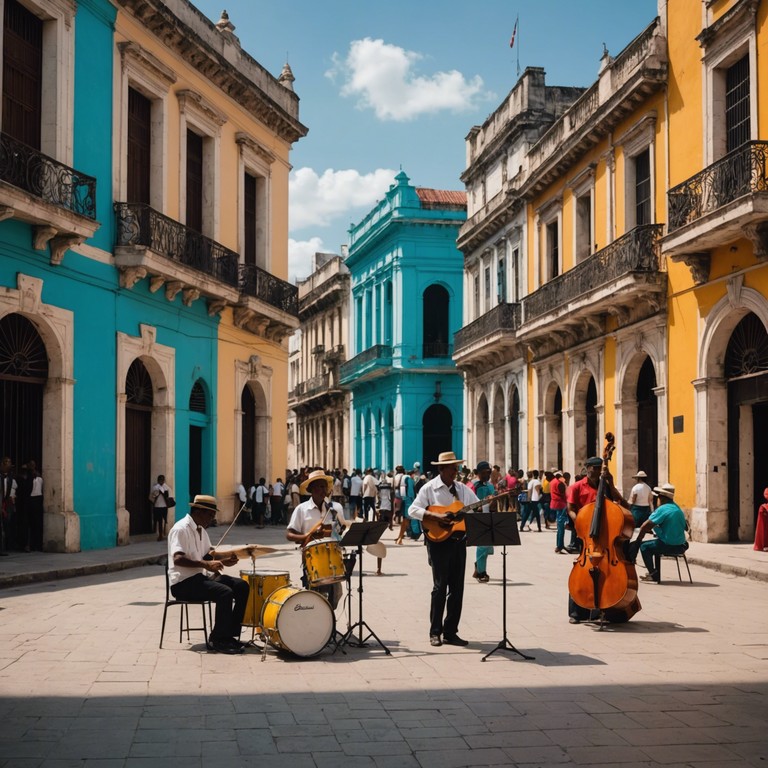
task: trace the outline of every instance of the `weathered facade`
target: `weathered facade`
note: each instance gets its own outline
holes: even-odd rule
[[[295,334],[291,359],[289,405],[293,415],[290,420],[295,444],[291,467],[318,466],[329,468],[346,468],[349,454],[349,394],[340,387],[339,368],[347,359],[350,296],[350,274],[342,257],[334,254],[316,253],[313,273],[298,285],[300,330]]]

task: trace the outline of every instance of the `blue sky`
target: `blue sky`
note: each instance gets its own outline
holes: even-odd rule
[[[311,254],[318,250],[338,253],[351,223],[357,223],[383,194],[401,166],[415,185],[448,189],[463,189],[459,177],[465,166],[464,138],[472,126],[483,122],[505,97],[517,80],[517,65],[544,67],[549,85],[587,86],[595,81],[604,44],[614,56],[652,21],[657,13],[657,0],[463,0],[389,0],[385,3],[366,0],[293,0],[279,3],[264,0],[192,0],[215,23],[224,4],[243,47],[268,70],[278,76],[287,58],[296,78],[294,87],[300,98],[300,119],[310,130],[292,151],[289,277],[302,279],[310,272]],[[514,49],[508,47],[517,16],[519,23]]]

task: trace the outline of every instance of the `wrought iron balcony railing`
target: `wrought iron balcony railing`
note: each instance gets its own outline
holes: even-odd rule
[[[702,171],[668,192],[669,216],[668,230],[671,232],[704,216],[747,194],[768,191],[768,141],[750,141],[731,152]]]
[[[96,180],[53,159],[4,133],[0,133],[0,179],[48,203],[94,220],[96,219]]]
[[[120,202],[114,204],[117,220],[117,246],[144,246],[167,258],[194,269],[231,286],[238,287],[238,254],[192,229],[162,214],[145,204]]]
[[[608,246],[593,254],[573,268],[553,279],[522,300],[524,322],[554,311],[578,298],[589,294],[597,288],[607,285],[628,274],[642,272],[659,272],[659,242],[663,229],[663,224],[638,226]]]
[[[457,332],[454,336],[454,348],[457,353],[477,342],[495,333],[514,333],[520,324],[521,307],[520,303],[501,303]]]
[[[354,375],[370,364],[379,361],[391,360],[392,354],[392,347],[388,345],[375,345],[364,351],[340,366],[339,373],[340,379],[344,380]]]
[[[240,265],[240,289],[242,293],[260,300],[293,316],[298,316],[298,288],[288,282],[276,277],[260,267],[253,265]]]
[[[425,342],[422,347],[422,354],[424,358],[449,358],[452,353],[452,345],[446,342]]]

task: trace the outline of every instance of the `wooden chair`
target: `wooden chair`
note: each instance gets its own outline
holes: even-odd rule
[[[667,558],[674,559],[677,567],[679,581],[682,582],[682,577],[679,562],[681,558],[685,565],[688,575],[690,584],[692,582],[692,578],[685,551],[678,554],[664,554],[660,556],[663,558]],[[661,580],[661,574],[659,574],[659,580]]]
[[[162,648],[168,610],[171,607],[176,606],[180,607],[179,630],[179,642],[183,642],[183,632],[187,632],[187,641],[190,642],[190,631],[203,631],[206,645],[209,646],[208,627],[213,625],[211,601],[192,601],[178,600],[171,595],[167,563],[164,568],[165,576],[165,600],[159,648]],[[201,605],[202,621],[203,627],[190,627],[188,610],[190,605]]]

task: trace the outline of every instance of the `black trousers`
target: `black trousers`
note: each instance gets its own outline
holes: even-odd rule
[[[443,542],[434,542],[427,540],[428,553],[432,569],[433,581],[430,612],[430,635],[452,636],[457,634],[462,610],[466,563],[466,540],[449,539]]]
[[[221,641],[240,636],[241,626],[248,600],[250,589],[247,581],[226,575],[219,575],[215,580],[200,573],[170,587],[172,595],[178,600],[205,600],[214,602],[216,607],[214,626],[210,633],[210,641]]]

